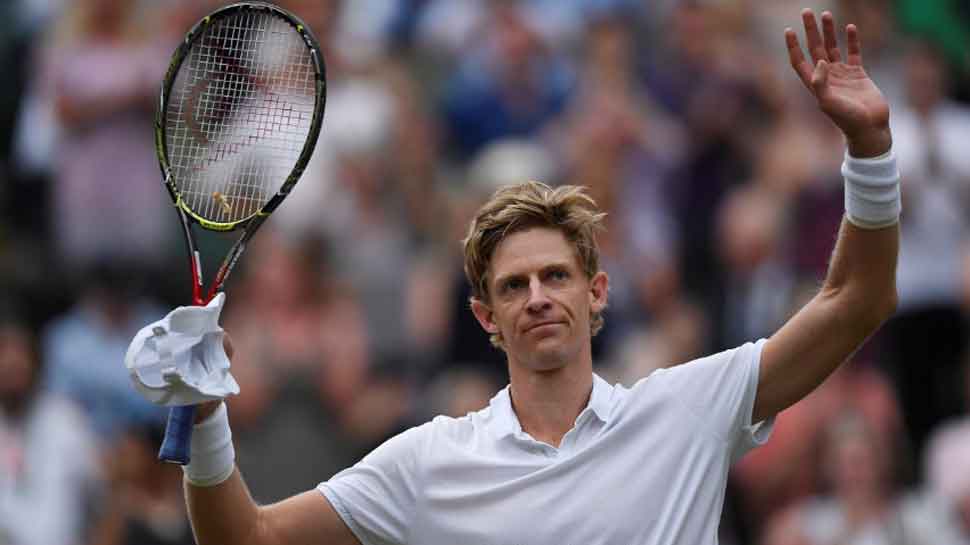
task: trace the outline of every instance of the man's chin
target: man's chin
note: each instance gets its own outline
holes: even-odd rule
[[[534,346],[532,355],[529,366],[532,370],[541,372],[554,371],[565,367],[569,363],[568,352],[561,342],[553,339],[545,339]]]

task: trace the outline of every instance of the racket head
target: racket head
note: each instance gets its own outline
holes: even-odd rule
[[[252,234],[298,182],[315,148],[325,109],[326,71],[319,43],[307,26],[295,15],[270,3],[251,1],[228,5],[209,14],[193,26],[173,54],[161,88],[154,130],[156,151],[166,188],[179,212],[189,251],[193,278],[193,303],[205,304],[221,286]],[[208,230],[225,231],[246,227],[220,268],[207,298],[201,297],[202,277],[189,224],[193,222]],[[189,463],[195,406],[173,407],[158,459],[183,465]]]
[[[232,4],[216,10],[195,24],[174,52],[162,85],[155,123],[156,150],[165,185],[175,204],[195,223],[208,230],[227,231],[242,227],[258,216],[266,216],[275,209],[300,178],[314,150],[322,122],[326,98],[326,71],[319,43],[310,29],[293,13],[268,3],[252,1]]]

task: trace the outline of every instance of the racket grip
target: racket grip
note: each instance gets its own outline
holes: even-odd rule
[[[194,421],[196,406],[192,405],[174,407],[170,410],[163,442],[158,455],[160,461],[184,465],[188,464],[190,460],[190,449],[192,429]]]

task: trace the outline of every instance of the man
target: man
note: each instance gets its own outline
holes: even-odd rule
[[[891,149],[888,105],[862,68],[858,29],[849,24],[846,61],[838,50],[832,14],[823,12],[821,32],[813,12],[802,12],[811,61],[806,60],[793,30],[785,30],[793,70],[847,137],[848,153],[844,167],[847,210],[826,281],[819,294],[771,338],[650,375],[630,389],[610,386],[593,374],[589,341],[601,325],[600,313],[607,304],[608,278],[599,268],[594,233],[602,216],[581,189],[529,183],[500,190],[479,212],[465,241],[466,272],[473,287],[472,310],[481,325],[507,354],[511,386],[497,394],[488,408],[459,419],[441,417],[400,434],[318,488],[270,506],[256,506],[235,466],[225,407],[219,402],[203,406],[194,433],[191,464],[186,467],[186,497],[197,540],[202,545],[261,545],[418,543],[423,544],[695,544],[714,543],[730,461],[766,439],[771,417],[811,392],[881,324],[895,309],[895,267],[898,241],[899,179]]]

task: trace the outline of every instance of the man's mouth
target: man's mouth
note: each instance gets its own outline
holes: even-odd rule
[[[561,321],[544,321],[529,326],[526,330],[527,333],[531,331],[545,326],[554,325],[560,325],[564,323]]]

